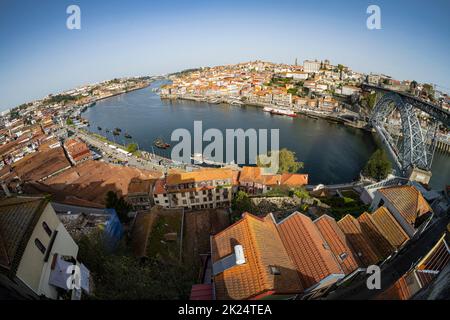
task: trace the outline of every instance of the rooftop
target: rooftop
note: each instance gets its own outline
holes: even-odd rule
[[[301,281],[306,290],[316,284],[325,278],[333,274],[344,274],[335,258],[328,244],[325,242],[317,228],[310,218],[300,213],[296,212],[278,224],[278,229],[283,243],[287,249],[288,253],[298,270]]]
[[[324,239],[329,245],[331,250],[338,261],[345,274],[349,274],[355,270],[359,267],[359,260],[351,248],[351,244],[347,239],[335,220],[331,217],[325,214],[318,218],[314,222]]]
[[[241,220],[212,237],[212,262],[214,263],[233,254],[235,245],[242,245],[245,257],[245,263],[227,269],[216,275],[214,280],[217,299],[249,299],[261,294],[272,291],[287,294],[294,294],[303,291],[295,265],[291,261],[278,233],[272,218],[268,216],[263,219],[246,213]],[[280,274],[276,275],[271,272],[271,266],[276,267]]]
[[[22,197],[14,197],[0,200],[0,270],[5,269],[14,273],[20,262],[23,253],[36,224],[42,213],[47,202],[44,198]]]
[[[415,224],[417,219],[422,216],[432,211],[432,210],[427,201],[423,197],[421,193],[413,186],[405,185],[406,186],[393,187],[380,189],[378,190],[398,211],[407,222],[413,225]]]
[[[387,208],[383,207],[379,207],[375,212],[371,214],[373,220],[379,228],[382,233],[386,239],[394,248],[400,248],[404,243],[410,239],[407,234],[392,215]]]
[[[350,243],[356,254],[361,262],[363,267],[375,264],[382,259],[374,250],[369,240],[363,231],[362,227],[357,219],[350,215],[346,215],[346,216],[337,222],[339,227],[343,232]]]

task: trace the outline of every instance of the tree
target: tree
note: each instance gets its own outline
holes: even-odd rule
[[[303,162],[298,162],[296,157],[295,152],[289,150],[284,148],[278,151],[274,151],[278,153],[279,163],[279,167],[278,172],[279,174],[286,173],[295,173],[304,167]],[[257,159],[257,163],[258,167],[268,167],[271,165],[269,164],[266,165],[262,163],[261,158],[261,154]],[[267,152],[271,158],[272,152],[273,151]]]
[[[379,181],[385,179],[391,171],[392,167],[391,163],[388,158],[386,152],[382,149],[378,149],[371,157],[368,161],[363,171],[363,175],[370,177]]]
[[[243,191],[239,191],[232,201],[232,209],[240,213],[248,212],[252,211],[253,206],[252,205],[251,201],[247,193]]]
[[[126,246],[124,241],[115,253],[111,253],[106,249],[102,232],[95,232],[87,236],[82,237],[79,242],[79,252],[78,257],[89,269],[94,281],[94,289],[89,299],[116,300],[127,300],[148,299],[152,300],[161,299],[188,299],[190,289],[195,280],[195,274],[188,264],[183,264],[178,261],[165,261],[152,257],[140,260],[134,257],[129,254],[130,248]]]
[[[127,202],[125,200],[123,197],[118,197],[116,193],[113,191],[108,191],[108,192],[106,196],[106,207],[109,208],[114,208],[116,211],[120,221],[123,223],[127,223],[129,220],[128,213],[132,210],[132,206]]]
[[[66,124],[69,125],[73,125],[73,120],[70,118],[69,117],[66,121]]]
[[[138,148],[136,143],[131,143],[127,145],[127,152],[133,153],[137,151],[137,147]]]

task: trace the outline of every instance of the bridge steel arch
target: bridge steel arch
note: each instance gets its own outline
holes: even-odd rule
[[[384,143],[385,143],[399,168],[406,174],[407,170],[412,167],[417,167],[428,171],[430,170],[434,151],[430,152],[431,148],[428,147],[427,138],[423,132],[419,121],[415,112],[415,107],[410,103],[405,101],[402,96],[394,92],[388,92],[377,102],[370,120],[371,124],[375,129]],[[395,140],[385,127],[384,124],[390,115],[396,109],[400,114],[402,126],[401,131],[402,131],[403,141],[398,149]]]

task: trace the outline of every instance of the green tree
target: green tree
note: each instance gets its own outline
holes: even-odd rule
[[[289,150],[285,148],[278,151],[274,151],[278,153],[279,165],[278,174],[286,173],[295,173],[304,167],[303,162],[297,161],[295,152]],[[261,160],[261,154],[257,159],[257,165],[260,167],[269,167],[270,164],[265,165]],[[273,151],[267,152],[271,158],[272,152]]]
[[[388,158],[386,152],[382,149],[378,149],[371,157],[368,161],[363,171],[364,175],[372,178],[379,181],[385,179],[391,171],[392,167],[391,163]]]
[[[133,153],[137,151],[138,147],[136,143],[131,143],[127,145],[127,152]]]
[[[288,94],[297,95],[297,88],[291,88],[287,90],[287,92]]]
[[[293,191],[293,195],[294,195],[301,199],[309,199],[310,197],[310,196],[307,190],[303,187],[298,187],[300,188],[295,188]]]
[[[88,236],[85,236],[79,240],[79,252],[78,257],[89,269],[94,281],[94,289],[89,299],[114,300],[129,300],[146,299],[155,300],[162,299],[166,300],[181,299],[187,299],[189,296],[189,292],[195,278],[194,271],[187,268],[190,268],[177,261],[165,261],[152,257],[142,260],[135,257],[129,254],[130,250],[124,243],[112,254],[106,249],[102,232],[96,232]]]
[[[69,117],[66,121],[66,124],[69,125],[73,125],[73,120],[70,118]]]
[[[107,195],[105,200],[107,209],[108,208],[114,208],[116,211],[120,221],[124,223],[130,222],[129,221],[128,213],[132,210],[132,206],[122,197],[118,197],[116,193],[112,191],[108,191]]]
[[[232,209],[238,213],[251,212],[253,207],[250,199],[247,193],[243,191],[239,191],[232,201]]]

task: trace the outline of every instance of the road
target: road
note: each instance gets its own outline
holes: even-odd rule
[[[111,147],[111,145],[115,145],[111,142],[107,142],[77,128],[71,127],[63,127],[66,129],[74,132],[75,136],[81,138],[86,143],[100,152],[105,162],[116,163],[120,163],[140,169],[149,170],[154,170],[164,172],[171,168],[184,168],[184,166],[176,163],[169,159],[152,154],[148,154],[148,158],[139,157],[134,155],[129,156]]]

